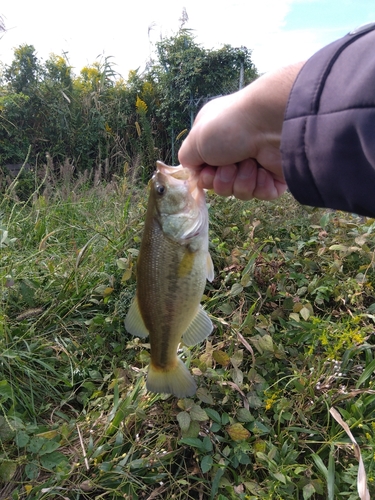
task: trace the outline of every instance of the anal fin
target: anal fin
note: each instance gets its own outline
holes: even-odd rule
[[[208,315],[200,305],[197,312],[197,313],[193,320],[185,332],[182,337],[184,344],[191,346],[195,345],[204,340],[209,336],[213,329],[212,323]]]
[[[139,307],[137,297],[135,297],[130,307],[124,322],[126,330],[131,334],[141,338],[145,338],[150,334],[146,327],[142,318]]]

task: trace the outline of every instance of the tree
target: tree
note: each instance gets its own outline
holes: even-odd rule
[[[240,75],[244,75],[244,83],[248,83],[257,77],[257,71],[251,60],[251,53],[246,47],[234,48],[229,45],[217,50],[209,50],[205,49],[195,42],[191,30],[181,28],[176,35],[162,40],[156,44],[156,48],[158,60],[150,69],[159,86],[161,103],[158,113],[159,118],[163,121],[169,132],[171,147],[170,155],[166,155],[174,164],[175,158],[175,147],[176,137],[191,126],[194,116],[202,105],[210,99],[216,96],[230,93],[239,89]]]
[[[4,73],[4,80],[8,83],[10,90],[16,93],[23,93],[27,95],[32,93],[38,80],[39,75],[41,68],[33,45],[24,44],[14,50],[14,59],[11,65],[7,67]]]
[[[39,98],[36,92],[40,70],[40,66],[35,52],[35,48],[31,45],[22,45],[14,50],[14,59],[11,65],[5,68],[4,74],[5,88],[2,96],[0,99],[0,158],[3,162],[16,163],[24,161],[28,151],[29,145],[33,145],[35,140],[35,134],[37,133],[41,107]]]

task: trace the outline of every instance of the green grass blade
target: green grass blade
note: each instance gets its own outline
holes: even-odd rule
[[[334,451],[334,447],[332,444],[329,455],[328,469],[327,482],[327,486],[328,500],[334,500],[335,498],[335,464]]]
[[[356,386],[357,389],[363,384],[373,375],[375,368],[375,359],[368,364],[359,378],[357,383]]]

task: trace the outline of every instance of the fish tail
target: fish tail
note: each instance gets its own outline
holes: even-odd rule
[[[185,365],[180,358],[172,369],[166,370],[157,369],[150,363],[146,386],[150,392],[172,394],[179,398],[189,397],[195,394],[197,387],[194,379]]]

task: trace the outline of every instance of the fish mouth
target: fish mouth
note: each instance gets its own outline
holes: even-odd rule
[[[157,172],[159,172],[165,175],[172,177],[177,180],[185,181],[189,180],[192,176],[191,175],[191,171],[181,165],[177,166],[169,166],[163,163],[164,162],[157,161]]]
[[[188,188],[188,191],[197,202],[201,202],[203,197],[204,200],[205,198],[203,189],[199,188],[198,185],[199,174],[197,172],[185,167],[181,165],[175,166],[169,166],[160,161],[156,161],[157,169],[154,175],[156,175],[159,173],[166,176],[168,180],[171,184],[176,184],[184,182]]]

